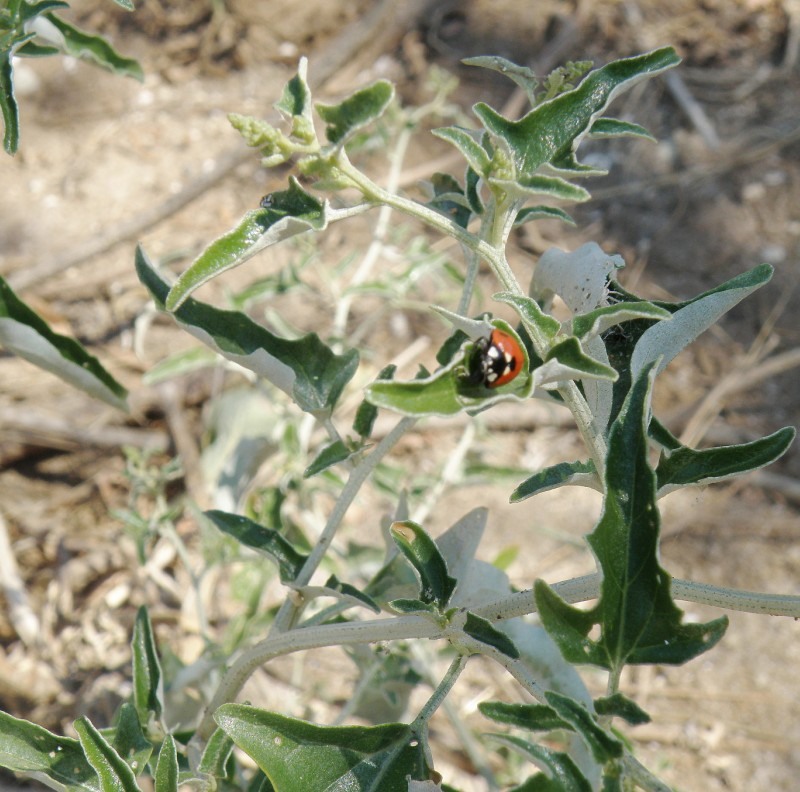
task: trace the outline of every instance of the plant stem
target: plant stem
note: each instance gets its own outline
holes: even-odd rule
[[[465,667],[468,659],[468,655],[459,655],[452,662],[446,673],[435,689],[432,695],[420,711],[412,724],[412,728],[427,728],[427,723],[449,693]]]
[[[493,266],[498,262],[498,251],[474,234],[464,229],[444,215],[416,201],[408,199],[382,188],[353,166],[342,152],[336,164],[338,169],[344,173],[363,194],[366,199],[377,205],[387,205],[405,214],[418,219],[430,227],[456,240],[477,253]],[[516,283],[512,276],[512,283],[503,283],[504,288],[512,290]]]
[[[267,638],[239,655],[224,676],[208,707],[192,743],[193,749],[200,751],[214,728],[213,714],[220,705],[234,699],[254,670],[275,657],[303,650],[321,647],[406,639],[432,639],[448,638],[471,651],[490,656],[506,668],[537,699],[545,701],[543,692],[525,664],[507,657],[492,647],[477,641],[461,631],[457,618],[447,627],[427,616],[412,614],[398,617],[318,626],[292,630]],[[800,618],[800,596],[771,595],[720,588],[673,579],[672,588],[675,598],[736,610]],[[496,621],[532,613],[537,609],[529,590],[473,610],[474,614]],[[600,575],[594,574],[554,584],[553,589],[569,603],[584,601],[599,596]]]
[[[469,310],[469,306],[472,298],[479,270],[480,258],[472,249],[462,245],[462,250],[466,266],[466,270],[462,292],[457,309],[457,313],[462,316],[466,316]]]
[[[800,618],[800,595],[777,595],[720,587],[672,578],[671,591],[674,599],[713,606],[723,609],[777,616]],[[532,589],[528,589],[488,604],[472,609],[475,614],[494,621],[499,621],[537,612]],[[571,604],[597,598],[600,594],[601,578],[598,572],[554,584],[552,588],[562,599]]]
[[[492,769],[488,764],[476,736],[465,722],[459,707],[448,698],[444,698],[441,703],[441,711],[450,723],[461,744],[462,748],[477,771],[486,781],[489,791],[496,792],[499,788]],[[416,667],[423,669],[424,680],[432,687],[436,687],[432,670],[434,663],[435,649],[429,645],[418,642],[409,644],[409,649],[414,659]]]
[[[373,232],[371,242],[361,261],[350,283],[351,288],[361,284],[368,278],[383,248],[392,212],[392,207],[384,204],[379,211],[378,219]],[[399,133],[391,158],[390,170],[387,180],[387,192],[394,192],[398,187],[402,173],[406,152],[411,139],[413,130],[410,126],[404,126]],[[352,293],[346,293],[338,301],[333,326],[333,333],[335,337],[344,337],[352,299]]]
[[[675,599],[714,606],[724,609],[778,616],[785,616],[797,619],[800,618],[800,596],[792,595],[778,595],[734,589],[689,581],[672,579],[672,594]]]
[[[534,677],[532,668],[522,657],[511,658],[494,647],[478,641],[465,633],[461,633],[458,637],[458,644],[464,649],[476,654],[481,654],[490,658],[506,669],[519,683],[528,692],[541,703],[546,704],[547,702],[544,689]]]
[[[225,673],[207,709],[193,745],[197,747],[206,741],[214,727],[213,714],[221,704],[233,700],[254,670],[273,657],[304,648],[329,645],[323,636],[323,643],[319,643],[318,631],[322,630],[324,637],[331,626],[296,629],[290,629],[302,610],[304,602],[288,596],[280,608],[267,638],[241,654]],[[362,486],[374,470],[378,463],[407,430],[414,425],[416,419],[403,417],[376,447],[351,473],[329,517],[318,542],[309,556],[294,583],[299,588],[308,584],[329,546],[348,509]],[[368,638],[366,642],[408,636],[398,635]],[[369,622],[357,625],[332,625],[336,627],[363,626],[374,624]],[[333,643],[349,642],[338,638]],[[390,624],[397,620],[384,620]],[[366,641],[357,640],[351,642],[362,643]]]
[[[328,518],[326,525],[293,584],[294,589],[299,589],[308,584],[327,551],[347,511],[361,488],[382,458],[417,420],[413,418],[403,418],[395,426],[380,442],[370,454],[363,459],[358,466],[353,469],[341,493]],[[281,606],[270,631],[270,635],[290,629],[302,609],[304,602],[296,602],[291,598],[287,598]]]
[[[432,639],[444,637],[447,629],[430,617],[418,614],[360,622],[349,622],[292,630],[267,638],[241,653],[226,672],[207,708],[201,723],[192,739],[192,747],[199,752],[215,728],[213,713],[224,703],[234,700],[253,671],[263,664],[276,657],[308,649],[392,640],[428,638]]]

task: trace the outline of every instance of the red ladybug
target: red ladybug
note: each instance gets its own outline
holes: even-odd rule
[[[489,337],[482,337],[475,344],[475,353],[470,364],[470,379],[488,388],[495,388],[506,384],[514,379],[521,371],[525,357],[520,345],[513,336],[501,330],[495,328]]]

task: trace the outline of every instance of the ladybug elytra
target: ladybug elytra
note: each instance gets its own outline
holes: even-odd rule
[[[519,344],[513,336],[501,330],[494,328],[490,336],[481,338],[475,343],[476,354],[472,359],[470,366],[470,378],[488,388],[495,388],[506,384],[514,379],[521,371],[525,357]]]

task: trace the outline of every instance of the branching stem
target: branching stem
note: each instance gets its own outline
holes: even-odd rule
[[[453,238],[487,262],[505,291],[518,296],[525,295],[505,257],[505,246],[516,212],[515,205],[505,206],[505,213],[499,214],[495,209],[486,209],[490,213],[485,222],[489,230],[489,239],[485,239],[464,229],[449,218],[416,201],[403,197],[381,187],[352,165],[342,151],[336,166],[363,194],[366,199],[378,205],[389,206],[405,214],[416,218],[435,230]],[[600,476],[605,467],[606,449],[605,439],[594,427],[590,409],[576,383],[567,380],[559,389],[566,405],[571,411]],[[548,343],[536,327],[522,319],[537,352],[543,358],[548,350]]]
[[[397,617],[310,627],[272,635],[240,654],[226,673],[207,709],[191,745],[199,752],[214,729],[213,713],[219,706],[234,699],[254,670],[275,657],[313,648],[409,639],[434,639],[449,638],[455,643],[472,651],[489,655],[504,666],[537,699],[545,701],[543,692],[525,664],[507,657],[495,649],[472,638],[460,630],[458,618],[445,626],[426,615],[412,614]],[[672,580],[673,596],[677,599],[742,611],[800,618],[800,596],[770,595],[704,585],[681,580]],[[530,589],[473,610],[476,615],[498,621],[533,613],[537,609]],[[574,603],[596,598],[600,590],[600,576],[595,574],[556,583],[553,588],[566,602]]]

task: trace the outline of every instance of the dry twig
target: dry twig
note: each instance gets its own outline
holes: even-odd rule
[[[9,619],[19,637],[26,646],[33,646],[39,643],[41,636],[40,623],[29,603],[23,579],[20,574],[8,535],[6,522],[4,516],[0,512],[0,582],[8,607]]]

